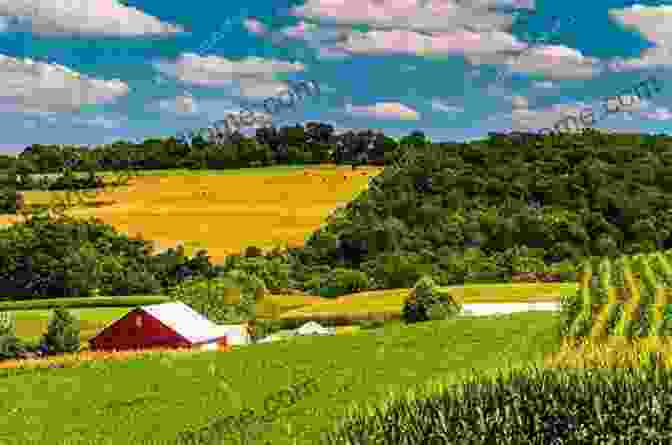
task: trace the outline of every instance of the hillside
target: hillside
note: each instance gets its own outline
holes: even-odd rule
[[[466,144],[430,144],[412,147],[419,159],[395,173],[388,166],[380,176],[379,191],[368,188],[342,211],[331,217],[327,225],[313,235],[298,255],[302,266],[296,268],[305,277],[322,265],[364,271],[376,288],[409,287],[421,273],[430,273],[442,285],[461,283],[475,273],[490,273],[492,279],[504,279],[513,272],[563,270],[572,271],[577,260],[589,256],[609,256],[667,249],[671,246],[672,141],[669,137],[638,135],[606,135],[591,130],[577,135],[533,138],[527,145],[511,143],[510,139],[500,136]]]
[[[670,211],[672,140],[667,136],[607,134],[589,130],[582,133],[531,137],[515,145],[510,137],[498,135],[470,143],[432,143],[416,132],[404,139],[395,150],[385,152],[385,160],[416,157],[400,166],[391,164],[344,208],[336,208],[323,226],[308,236],[305,245],[263,254],[253,247],[244,255],[228,255],[222,265],[213,266],[203,245],[204,255],[188,258],[181,249],[152,256],[149,241],[119,235],[111,225],[60,218],[58,222],[35,218],[28,224],[15,224],[11,230],[0,231],[0,241],[8,243],[0,260],[0,281],[16,285],[3,293],[30,296],[42,292],[54,296],[83,296],[94,282],[103,295],[159,295],[183,279],[239,269],[262,278],[269,289],[294,288],[325,296],[336,296],[365,290],[408,288],[423,274],[431,274],[439,285],[447,286],[475,281],[506,282],[517,272],[565,272],[565,280],[573,280],[577,262],[584,257],[646,252],[672,247],[672,215]],[[37,164],[45,155],[35,148],[22,157],[18,165]],[[356,139],[348,142],[340,150],[355,153],[362,147]],[[105,152],[113,157],[124,153],[112,147]],[[93,267],[100,262],[110,265],[103,270]],[[121,258],[115,257],[115,252],[125,252]],[[37,248],[44,255],[34,256]],[[130,268],[133,274],[121,273]]]

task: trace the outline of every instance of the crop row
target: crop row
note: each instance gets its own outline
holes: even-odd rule
[[[605,257],[586,261],[582,266],[581,272],[578,276],[579,286],[573,304],[575,313],[567,332],[570,337],[591,337],[599,340],[609,336],[628,337],[649,337],[664,338],[672,335],[672,270],[671,262],[672,252],[667,251],[614,258]]]

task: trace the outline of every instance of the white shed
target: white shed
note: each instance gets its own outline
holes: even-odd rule
[[[297,335],[332,335],[332,330],[323,327],[319,324],[313,321],[310,321],[300,327],[297,331]]]
[[[245,325],[217,325],[216,332],[220,335],[225,335],[227,339],[227,345],[237,345],[250,344],[251,340],[249,334]]]

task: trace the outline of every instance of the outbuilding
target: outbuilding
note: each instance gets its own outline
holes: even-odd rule
[[[134,309],[123,317],[105,328],[89,341],[91,350],[119,350],[160,348],[197,348],[203,350],[225,349],[231,344],[227,339],[232,335],[230,326],[221,326],[217,325],[182,302],[166,303],[142,306]]]

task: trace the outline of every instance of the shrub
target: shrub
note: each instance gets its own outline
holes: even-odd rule
[[[10,312],[0,312],[0,359],[11,359],[16,358],[20,353],[25,352],[25,348],[21,343],[15,334],[15,320],[14,313]]]
[[[55,309],[49,322],[48,328],[42,339],[42,345],[47,353],[57,353],[74,352],[78,351],[80,344],[79,333],[80,335],[79,324],[76,318],[68,311],[64,308],[60,307]]]
[[[21,342],[15,335],[4,335],[0,334],[0,360],[9,359],[13,359],[19,357],[22,353],[26,352],[26,348]]]
[[[328,274],[325,287],[340,290],[334,296],[346,295],[347,294],[357,292],[368,288],[369,284],[369,279],[365,272],[350,269],[340,268],[336,268]]]
[[[430,276],[423,276],[416,284],[409,294],[403,305],[402,312],[402,319],[407,323],[412,323],[433,320],[445,319],[457,314],[462,310],[462,306],[449,294],[436,292],[436,285]]]

